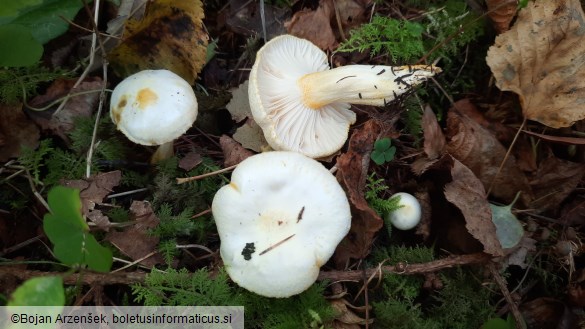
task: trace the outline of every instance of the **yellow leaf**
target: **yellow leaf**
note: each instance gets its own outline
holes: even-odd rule
[[[208,37],[202,27],[202,20],[204,16],[203,7],[200,0],[156,0],[148,3],[144,16],[141,20],[129,19],[126,24],[123,36],[123,42],[116,47],[109,55],[109,61],[116,72],[121,76],[126,76],[147,69],[167,69],[179,75],[192,85],[206,61],[206,53]]]
[[[552,128],[568,127],[577,121],[585,118],[585,55],[585,17],[579,0],[536,0],[520,11],[516,22],[510,30],[498,36],[493,46],[489,49],[486,60],[495,77],[497,86],[502,90],[513,91],[519,95],[524,116],[528,119],[537,121]]]

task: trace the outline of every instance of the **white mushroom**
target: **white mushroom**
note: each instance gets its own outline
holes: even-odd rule
[[[408,193],[404,192],[400,192],[391,196],[391,198],[399,197],[399,204],[400,208],[386,214],[386,219],[390,221],[397,229],[404,230],[409,230],[415,227],[420,222],[422,213],[420,204],[416,198],[412,195]]]
[[[287,297],[303,292],[316,281],[320,267],[325,264],[332,255],[338,244],[349,231],[351,220],[350,207],[346,195],[333,175],[317,161],[295,152],[275,151],[254,155],[241,162],[232,174],[230,183],[219,190],[213,199],[212,210],[221,242],[220,252],[227,272],[234,282],[246,289],[263,296],[272,297]]]
[[[283,35],[270,40],[258,53],[249,78],[249,99],[254,119],[262,128],[267,141],[273,149],[296,151],[315,158],[331,155],[340,149],[346,141],[349,127],[356,120],[355,113],[350,110],[350,104],[357,104],[383,106],[439,72],[440,68],[430,65],[413,65],[396,67],[371,65],[351,65],[330,69],[328,63],[326,54],[309,41],[289,35]]]
[[[171,71],[165,70],[145,70],[129,76],[117,85],[112,94],[110,108],[110,117],[120,131],[135,143],[143,145],[161,145],[153,157],[154,160],[167,157],[170,152],[172,156],[172,142],[188,130],[196,119],[198,112],[198,106],[195,94],[189,83]]]

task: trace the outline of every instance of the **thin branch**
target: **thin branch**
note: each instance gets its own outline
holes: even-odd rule
[[[237,164],[216,171],[196,176],[189,177],[183,178],[177,178],[177,184],[181,184],[201,179],[209,177],[226,172],[230,171],[236,168]]]

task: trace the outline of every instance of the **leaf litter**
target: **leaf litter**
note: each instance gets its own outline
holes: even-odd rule
[[[504,268],[511,265],[530,270],[535,266],[531,257],[540,255],[541,246],[551,241],[543,238],[547,229],[562,231],[566,226],[582,225],[585,207],[580,196],[584,175],[578,133],[583,130],[579,122],[570,129],[554,131],[543,129],[539,123],[528,123],[518,139],[514,99],[506,93],[486,112],[485,99],[471,93],[447,107],[436,109],[439,119],[430,106],[422,106],[423,141],[419,143],[402,128],[390,111],[384,115],[370,115],[368,107],[357,107],[358,123],[350,131],[349,145],[323,163],[334,170],[350,201],[353,219],[351,231],[338,248],[326,271],[357,269],[356,280],[362,280],[361,271],[368,268],[371,254],[387,241],[382,219],[368,204],[364,196],[368,176],[373,173],[383,178],[390,191],[405,189],[413,190],[423,205],[423,220],[415,234],[400,234],[400,243],[412,246],[420,239],[451,252],[471,253],[480,250],[488,254]],[[248,106],[245,72],[227,72],[237,66],[225,55],[232,51],[238,68],[249,67],[254,50],[244,38],[261,34],[262,26],[258,3],[232,0],[216,14],[207,12],[206,31],[200,24],[204,14],[200,2],[189,8],[180,7],[179,14],[153,13],[154,2],[149,2],[143,18],[134,16],[127,22],[122,43],[111,58],[119,78],[138,68],[173,67],[191,82],[204,83],[205,79],[196,80],[205,61],[210,60],[208,75],[215,79],[205,92],[213,99],[217,88],[232,88],[232,100],[225,106],[228,125],[212,133],[199,127],[182,137],[179,148],[180,160],[167,168],[196,171],[206,166],[207,156],[226,167],[267,149],[263,134],[253,120]],[[581,57],[573,56],[577,49],[560,54],[551,44],[563,48],[570,41],[578,40],[582,15],[574,1],[531,2],[516,15],[516,1],[492,0],[486,2],[493,25],[500,34],[488,55],[488,61],[500,89],[513,91],[519,95],[523,117],[554,127],[564,127],[582,118],[582,107],[578,104],[579,82]],[[131,215],[130,227],[114,231],[103,209],[104,198],[115,190],[127,191],[126,183],[116,171],[62,182],[82,190],[83,214],[98,227],[107,231],[106,237],[121,253],[147,267],[165,264],[157,249],[160,241],[147,232],[160,223],[150,203],[121,197],[123,207],[129,207]],[[265,4],[269,34],[282,34],[284,30],[309,38],[323,49],[333,51],[349,34],[351,27],[367,22],[374,12],[405,15],[402,19],[416,19],[420,12],[399,9],[378,3],[373,7],[369,1],[346,0],[342,1],[321,0],[310,7],[296,3],[289,9]],[[63,137],[73,128],[70,120],[79,115],[88,116],[94,112],[96,98],[78,96],[82,103],[63,109],[63,116],[36,122],[49,134]],[[340,311],[333,327],[358,329],[375,320],[367,313],[357,316],[344,299],[333,299],[332,304]],[[371,163],[370,156],[375,141],[384,136],[389,128],[397,148],[395,160],[376,166]],[[517,214],[515,242],[500,243],[495,217],[510,221]],[[58,82],[34,102],[45,104],[68,92],[69,85]],[[367,63],[365,54],[331,54],[333,66],[352,61]],[[217,269],[221,264],[214,256],[205,261],[193,256],[186,264]],[[203,56],[208,32],[219,40],[213,59]],[[181,16],[198,27],[185,34],[172,28]],[[522,199],[512,210],[496,208],[491,201],[510,202],[520,190]],[[562,217],[531,230],[527,221],[557,215]],[[570,284],[571,297],[577,305],[583,289],[581,280]],[[211,255],[217,247],[215,234],[207,232],[205,243]],[[380,283],[366,282],[363,290],[378,293],[383,280],[380,273]],[[131,14],[131,9],[111,23],[111,28],[121,27]],[[152,50],[141,47],[151,33],[159,37]],[[164,187],[166,171],[148,189]],[[96,85],[83,86],[86,90],[101,88],[101,81],[95,80]],[[567,151],[560,145],[576,146],[577,151]],[[22,138],[38,141],[38,133]],[[12,227],[4,218],[0,223],[3,228]],[[108,167],[120,159],[99,163]],[[372,310],[365,296],[365,306],[360,310]],[[524,224],[524,233],[520,236],[518,223]],[[542,48],[541,35],[550,43]],[[572,32],[559,37],[559,30]],[[575,84],[575,90],[567,87],[567,82]],[[384,61],[383,55],[371,61]],[[500,118],[492,117],[494,108]],[[2,242],[10,241],[3,233]],[[160,23],[170,19],[170,26]],[[569,56],[575,60],[567,65]],[[157,3],[176,3],[166,0]],[[128,6],[133,1],[122,1]]]

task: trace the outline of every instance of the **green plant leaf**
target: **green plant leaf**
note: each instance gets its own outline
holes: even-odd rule
[[[386,162],[389,162],[393,160],[396,152],[396,148],[393,146],[384,152],[384,157]]]
[[[60,186],[56,186],[48,192],[48,202],[52,212],[45,215],[43,223],[45,232],[50,241],[54,244],[54,255],[63,263],[69,265],[87,264],[88,267],[96,271],[107,272],[111,267],[113,258],[110,250],[100,245],[89,231],[89,227],[81,215],[81,202],[78,190]]]
[[[383,151],[376,150],[372,151],[370,158],[378,165],[382,165],[384,163],[385,159],[384,153]]]
[[[65,303],[65,296],[62,278],[57,276],[46,276],[44,277],[38,277],[27,280],[16,289],[12,294],[10,301],[8,302],[8,306],[63,306]]]
[[[12,17],[17,15],[21,11],[29,7],[35,6],[41,4],[43,0],[22,0],[16,1],[6,0],[8,1],[3,1],[0,7],[0,17]]]
[[[10,24],[6,25],[0,26],[0,44],[6,45],[6,50],[0,52],[0,66],[15,67],[22,67],[34,65],[36,63],[40,60],[43,52],[43,46],[34,37],[30,29],[24,26],[15,24]]]
[[[386,137],[378,140],[374,143],[374,148],[375,150],[384,151],[390,148],[391,144],[391,139]]]
[[[519,195],[518,193],[515,200],[510,205],[504,206],[497,206],[490,203],[490,207],[492,212],[492,220],[496,228],[496,234],[502,248],[511,248],[518,244],[524,235],[524,230],[522,225],[511,211],[513,205]]]
[[[492,318],[487,321],[482,325],[481,329],[514,329],[515,327],[516,326],[511,326],[509,322],[503,319],[499,318]]]
[[[80,9],[84,6],[82,0],[44,0],[42,3],[28,8],[20,12],[18,16],[10,23],[14,24],[18,24],[26,26],[30,28],[35,39],[42,44],[43,44],[59,36],[67,31],[69,25],[65,19],[72,20]]]

